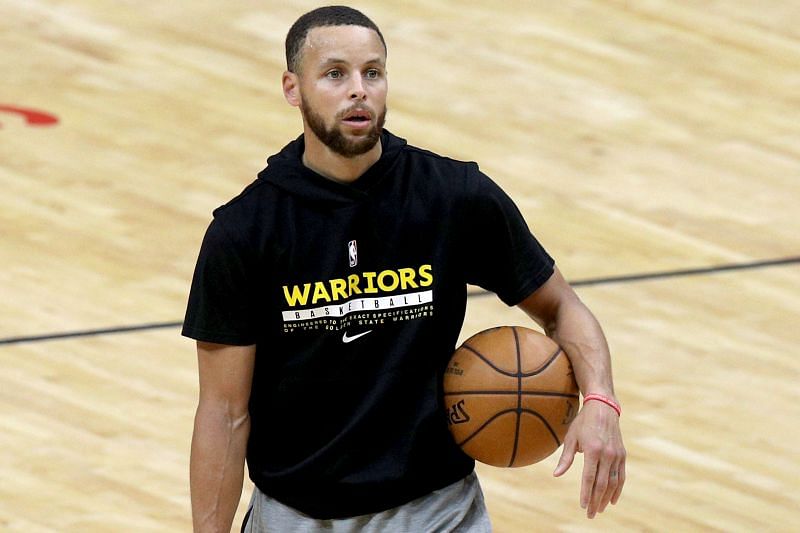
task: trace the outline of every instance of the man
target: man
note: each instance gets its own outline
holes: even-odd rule
[[[607,345],[598,322],[576,296],[532,234],[511,200],[472,163],[458,162],[412,147],[382,128],[387,108],[386,44],[377,26],[359,11],[339,6],[316,9],[297,20],[286,37],[287,69],[282,78],[286,100],[301,110],[304,134],[268,160],[268,166],[242,194],[215,212],[198,258],[183,334],[197,340],[201,392],[192,442],[191,489],[195,531],[229,531],[241,494],[245,456],[256,488],[243,531],[487,531],[491,529],[472,460],[461,452],[448,432],[441,390],[442,376],[464,320],[467,282],[480,285],[529,314],[568,352],[582,391],[597,401],[587,401],[572,424],[555,475],[564,474],[578,451],[586,453],[580,500],[590,518],[618,499],[624,482],[625,453],[620,434]]]

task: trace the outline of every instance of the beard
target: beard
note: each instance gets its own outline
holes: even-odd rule
[[[382,133],[387,111],[385,106],[375,122],[367,131],[355,138],[349,138],[344,135],[338,122],[346,115],[349,109],[337,114],[335,124],[330,128],[326,127],[323,117],[301,102],[300,110],[308,126],[321,142],[334,152],[346,158],[352,158],[363,154],[371,150],[378,142]]]

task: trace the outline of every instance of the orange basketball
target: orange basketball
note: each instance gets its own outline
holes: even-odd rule
[[[560,445],[579,407],[579,392],[570,362],[563,350],[550,338],[531,329],[515,326],[503,326],[483,331],[466,340],[454,353],[446,369],[444,381],[444,396],[450,430],[459,446],[470,456],[479,461],[493,466],[518,467],[533,464],[552,454]]]

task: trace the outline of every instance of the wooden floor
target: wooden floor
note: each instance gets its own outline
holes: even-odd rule
[[[626,492],[618,505],[589,522],[578,505],[579,467],[558,481],[550,476],[556,457],[522,470],[478,469],[497,532],[560,531],[795,531],[800,520],[800,263],[800,5],[795,1],[616,0],[354,2],[377,21],[389,42],[390,110],[387,127],[417,145],[457,158],[475,160],[510,193],[569,279],[580,282],[577,290],[602,321],[611,344],[629,459]],[[27,124],[22,113],[0,111],[0,531],[189,531],[188,454],[197,386],[194,344],[178,335],[192,269],[211,210],[243,189],[273,152],[300,132],[300,119],[281,97],[282,41],[292,20],[317,3],[241,0],[183,2],[74,0],[0,0],[0,105],[42,111],[57,117],[57,125]],[[463,337],[493,324],[527,324],[522,314],[489,296],[472,297]],[[659,277],[688,269],[749,265],[754,267]],[[90,330],[99,334],[44,340],[33,337]],[[786,263],[756,268],[753,263],[786,258]],[[144,329],[100,334],[98,330],[139,326]],[[615,279],[632,274],[655,274],[647,279]]]

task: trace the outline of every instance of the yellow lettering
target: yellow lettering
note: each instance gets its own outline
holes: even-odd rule
[[[336,301],[340,299],[347,299],[348,296],[347,291],[347,282],[343,279],[334,279],[330,281],[332,297],[333,301]]]
[[[290,307],[307,305],[311,298],[311,303],[345,301],[355,295],[366,294],[388,293],[400,289],[404,290],[432,286],[434,279],[431,264],[425,264],[416,268],[400,268],[396,270],[387,269],[380,272],[364,272],[360,274],[350,274],[347,279],[339,278],[323,281],[313,282],[313,293],[311,289],[311,282],[301,285],[283,286],[284,296]]]
[[[290,307],[293,307],[297,305],[306,305],[310,287],[308,283],[303,285],[302,293],[298,285],[292,286],[291,293],[290,292],[288,286],[283,286],[284,293],[286,300]]]
[[[379,274],[378,279],[378,285],[382,291],[389,292],[393,291],[398,288],[399,283],[399,279],[398,275],[395,271],[391,270],[384,270]],[[388,285],[386,282],[386,278],[392,278],[391,282]]]
[[[418,284],[415,282],[416,272],[411,268],[401,268],[398,270],[400,277],[400,281],[403,291],[409,288],[418,288]]]
[[[376,293],[380,291],[374,286],[374,279],[376,276],[376,272],[363,272],[363,276],[367,282],[367,288],[363,291],[366,293]]]
[[[433,282],[432,267],[431,265],[421,265],[418,271],[420,275],[420,285],[424,287],[430,286]]]
[[[348,277],[348,289],[349,295],[357,294],[361,294],[362,292],[358,287],[360,279],[357,274],[353,274]]]
[[[331,299],[323,282],[316,282],[312,299],[312,303],[316,304],[319,300],[324,300],[330,303]]]

